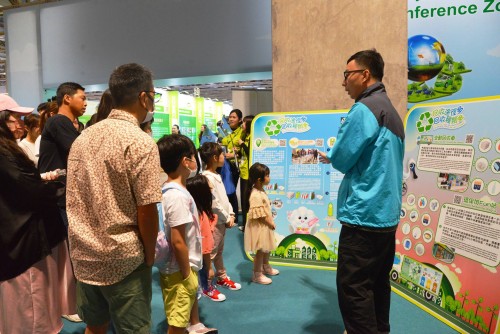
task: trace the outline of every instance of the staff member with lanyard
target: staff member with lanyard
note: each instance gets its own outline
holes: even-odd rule
[[[247,192],[249,173],[249,164],[250,150],[251,136],[250,138],[252,120],[256,117],[252,115],[248,115],[243,118],[242,129],[241,135],[239,141],[241,157],[240,162],[240,199],[242,211],[242,221],[239,225],[239,229],[244,233],[247,215],[249,208],[249,203],[248,199]]]
[[[232,133],[222,139],[222,145],[227,147],[227,151],[224,157],[229,161],[231,168],[231,174],[232,178],[235,188],[237,187],[240,171],[239,173],[239,166],[240,146],[239,141],[241,137],[242,131],[241,125],[243,116],[241,110],[237,109],[233,109],[229,114],[228,123],[232,131]],[[236,193],[228,195],[229,200],[233,209],[233,212],[238,213],[238,201]]]

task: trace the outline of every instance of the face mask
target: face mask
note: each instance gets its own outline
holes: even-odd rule
[[[155,112],[150,112],[148,111],[144,119],[141,123],[142,124],[149,122],[153,119],[154,113]]]
[[[197,175],[197,169],[193,170],[191,170],[188,166],[187,168],[189,169],[190,173],[188,177],[188,179],[193,177]]]

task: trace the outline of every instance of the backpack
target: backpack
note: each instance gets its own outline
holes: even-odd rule
[[[154,266],[160,269],[165,266],[168,255],[170,251],[170,246],[166,237],[164,224],[163,221],[163,212],[161,203],[157,203],[157,207],[159,215],[159,231],[157,237],[155,248],[155,258],[153,266]]]
[[[159,215],[159,231],[157,237],[155,248],[155,259],[153,265],[161,271],[166,267],[167,263],[167,259],[169,255],[172,251],[171,246],[168,241],[166,236],[164,223],[163,220],[164,217],[161,203],[157,203],[157,207]],[[182,191],[190,196],[189,192],[186,190],[171,184],[167,184],[162,189],[162,194],[171,189],[176,189]],[[190,204],[195,206],[194,202]]]

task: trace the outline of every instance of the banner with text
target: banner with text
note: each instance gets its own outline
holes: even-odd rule
[[[500,227],[498,206],[499,178],[499,102],[500,86],[495,82],[500,73],[500,41],[496,32],[500,26],[500,2],[495,0],[408,0],[408,109],[412,108],[407,116],[406,129],[405,192],[398,235],[397,251],[392,276],[397,291],[424,309],[460,331],[483,333],[500,333],[499,319],[500,289],[488,283],[498,280],[499,244]],[[418,103],[436,103],[431,105]]]
[[[340,111],[320,111],[316,112],[264,113],[257,115],[252,124],[252,148],[250,158],[250,165],[257,161],[270,167],[271,183],[267,186],[266,190],[272,205],[272,213],[276,226],[275,234],[278,244],[276,251],[271,254],[273,262],[306,267],[336,267],[340,224],[336,217],[337,194],[343,175],[328,164],[319,163],[318,151],[328,151],[333,147],[339,129],[346,115],[346,110]]]
[[[500,284],[492,284],[499,281],[498,267],[500,260],[500,147],[500,97],[483,98],[419,105],[411,109],[406,120],[406,149],[404,163],[403,198],[400,223],[397,234],[396,255],[391,277],[397,290],[455,328],[471,333],[494,333],[498,327],[497,323],[500,300]]]

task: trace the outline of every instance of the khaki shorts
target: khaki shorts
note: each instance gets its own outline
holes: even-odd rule
[[[160,285],[161,285],[165,311],[168,324],[171,326],[182,328],[186,328],[189,323],[191,311],[195,301],[198,287],[198,276],[195,270],[191,269],[190,275],[184,280],[180,271],[172,274],[167,275],[160,273]]]
[[[152,268],[143,263],[122,280],[112,285],[106,286],[99,286],[91,285],[77,281],[77,306],[78,314],[87,325],[94,326],[102,325],[112,320],[117,333],[128,333],[132,334],[145,333],[150,333],[151,319],[151,305],[152,289],[151,285],[152,277]]]

